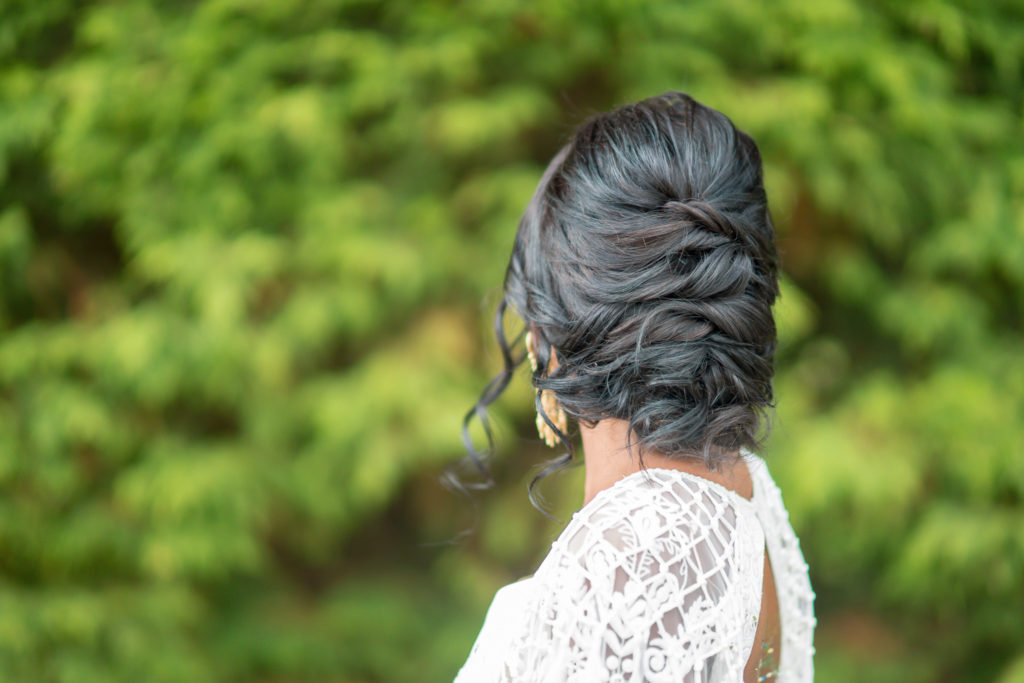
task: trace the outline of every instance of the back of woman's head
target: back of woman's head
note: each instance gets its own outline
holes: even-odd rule
[[[767,207],[759,151],[750,137],[736,129],[728,118],[681,93],[671,92],[590,117],[551,161],[520,222],[506,276],[504,305],[512,307],[534,333],[538,363],[532,379],[537,389],[551,389],[568,415],[588,425],[608,417],[626,420],[642,453],[651,450],[670,456],[700,456],[714,468],[726,453],[759,446],[765,410],[772,404],[772,376],[776,331],[771,308],[778,292],[774,233]],[[506,354],[514,366],[523,360]],[[548,365],[553,351],[558,366]]]

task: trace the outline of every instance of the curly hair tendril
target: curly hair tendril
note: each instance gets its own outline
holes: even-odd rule
[[[511,352],[502,317],[511,308],[526,324],[512,342],[517,346],[528,328],[534,333],[538,365],[532,376],[538,413],[554,431],[566,451],[548,462],[529,484],[530,501],[546,516],[534,493],[539,480],[574,463],[576,453],[571,436],[560,431],[542,407],[539,392],[550,389],[569,418],[588,426],[610,417],[628,421],[629,447],[679,458],[699,458],[715,469],[742,449],[758,450],[767,432],[766,418],[774,403],[772,382],[777,331],[771,309],[779,293],[775,238],[763,184],[760,154],[753,140],[735,127],[727,117],[680,92],[673,91],[588,117],[549,163],[519,223],[495,321],[495,330],[504,368],[488,384],[462,423],[462,437],[468,456],[486,480],[478,489],[494,484],[487,463],[495,449],[486,409],[504,390],[527,354]],[[474,417],[482,421],[488,448],[479,452],[469,437],[469,424]],[[554,371],[547,370],[553,353],[559,362]]]

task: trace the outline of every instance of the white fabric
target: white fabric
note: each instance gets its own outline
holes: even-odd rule
[[[675,470],[650,468],[627,476],[601,492],[575,514],[533,576],[498,590],[480,633],[454,683],[715,682],[740,682],[752,649],[761,606],[764,554],[766,547],[777,589],[782,633],[778,675],[766,680],[799,683],[813,680],[813,595],[806,566],[778,489],[761,458],[744,451],[755,492],[750,500],[703,477]]]

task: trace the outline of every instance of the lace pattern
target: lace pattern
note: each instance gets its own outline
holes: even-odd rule
[[[688,683],[739,682],[752,649],[760,610],[765,548],[769,553],[779,597],[783,641],[778,681],[808,681],[812,679],[813,596],[802,556],[779,493],[760,458],[746,454],[756,493],[751,501],[706,479],[674,470],[650,469],[633,474],[598,494],[571,519],[532,578],[515,585],[515,601],[495,599],[476,644],[455,683],[484,681],[506,683],[682,681]]]

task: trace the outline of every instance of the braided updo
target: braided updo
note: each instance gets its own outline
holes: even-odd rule
[[[501,322],[506,307],[511,307],[534,333],[538,364],[532,378],[537,389],[551,389],[568,415],[587,425],[609,417],[627,420],[641,453],[651,451],[678,457],[701,457],[712,469],[740,448],[758,449],[766,411],[773,404],[772,381],[776,331],[771,308],[778,294],[777,259],[758,149],[727,117],[680,92],[670,92],[590,117],[550,162],[520,222],[507,271],[496,326],[506,365],[467,416],[486,420],[484,409],[504,389],[522,358],[520,333],[509,348]],[[557,432],[567,450],[534,479],[571,462],[575,450],[567,434]],[[481,462],[464,429],[469,454]],[[553,351],[558,366],[547,372]]]

